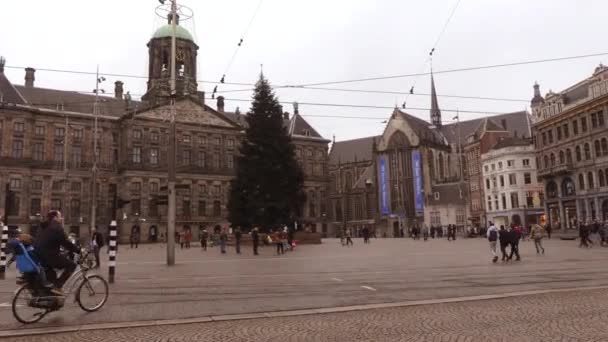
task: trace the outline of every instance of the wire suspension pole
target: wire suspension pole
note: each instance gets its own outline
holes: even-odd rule
[[[95,99],[94,106],[94,110],[93,117],[94,115],[93,150],[93,155],[92,178],[92,185],[93,183],[91,194],[92,201],[91,206],[91,217],[90,219],[89,234],[96,225],[97,203],[97,171],[98,149],[98,105],[99,95],[98,97],[100,80],[99,73],[99,66],[97,66],[96,81]]]
[[[168,207],[167,230],[167,266],[175,265],[175,241],[176,201],[175,185],[176,181],[176,121],[175,101],[176,91],[176,34],[177,0],[172,0],[171,7],[171,23],[172,27],[170,73],[170,96],[171,100],[170,109],[170,125],[169,140],[168,163]]]

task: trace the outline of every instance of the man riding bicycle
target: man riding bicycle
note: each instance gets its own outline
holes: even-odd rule
[[[61,247],[70,252],[78,254],[80,253],[79,249],[68,240],[63,228],[63,218],[60,211],[54,210],[47,213],[47,220],[38,234],[35,244],[35,252],[46,271],[47,279],[53,283],[55,287],[50,291],[57,295],[63,295],[62,287],[76,269],[76,264],[65,256],[61,255],[60,248]],[[58,279],[55,269],[60,269],[64,271]]]

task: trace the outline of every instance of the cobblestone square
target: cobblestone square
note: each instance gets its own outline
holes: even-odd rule
[[[339,240],[328,239],[321,245],[302,245],[292,252],[277,257],[274,248],[264,247],[260,256],[253,256],[249,247],[244,247],[244,253],[238,256],[231,247],[226,255],[220,255],[218,247],[203,251],[197,246],[177,251],[177,265],[168,269],[164,264],[165,250],[163,245],[142,245],[137,249],[119,246],[116,283],[111,286],[110,301],[97,313],[85,314],[70,299],[63,310],[49,315],[39,323],[25,327],[17,323],[12,316],[9,303],[14,289],[15,270],[11,269],[0,285],[0,330],[62,327],[121,322],[185,319],[200,317],[310,309],[512,293],[524,291],[608,286],[608,276],[605,271],[608,248],[579,249],[577,241],[545,240],[546,255],[537,255],[532,242],[526,241],[521,244],[522,261],[492,264],[488,243],[483,239],[413,241],[409,239],[373,239],[369,246],[356,239],[354,247],[341,247]],[[445,304],[365,312],[307,316],[300,318],[275,318],[272,324],[260,321],[251,329],[278,338],[284,322],[310,322],[311,326],[295,324],[293,330],[287,329],[291,323],[285,323],[284,340],[299,341],[313,331],[325,332],[317,338],[321,341],[374,341],[378,340],[395,341],[418,340],[414,338],[426,331],[423,341],[476,341],[474,332],[487,333],[483,317],[501,316],[500,307],[511,308],[515,317],[529,307],[535,310],[556,310],[580,320],[575,306],[559,304],[562,294],[532,296],[549,299],[517,309],[524,299],[503,299],[475,304]],[[230,321],[203,325],[195,330],[209,335],[185,335],[181,340],[178,333],[191,327],[130,329],[128,333],[141,331],[146,334],[161,331],[169,335],[158,335],[159,341],[231,340],[238,341],[274,340],[251,337],[249,331],[228,338],[224,333],[238,333],[247,321]],[[432,321],[422,320],[416,310],[436,313],[442,329],[461,331],[454,339],[441,339],[439,331],[421,329]],[[564,295],[565,300],[571,296],[571,302],[590,300],[594,306],[601,303],[588,298],[607,299],[602,291],[587,291],[580,294]],[[351,336],[347,335],[349,324],[357,325],[362,322],[379,330],[377,339],[365,334],[363,327]],[[340,323],[344,316],[354,322],[332,324],[333,316]],[[109,337],[127,334],[127,330],[114,330]],[[99,273],[107,276],[106,259]],[[409,326],[395,327],[393,321],[402,321]],[[101,337],[110,330],[89,335]],[[496,333],[509,332],[507,328],[501,327]],[[399,332],[411,337],[399,339]],[[264,328],[266,323],[278,330]],[[574,337],[562,341],[580,341]],[[588,314],[595,318],[595,308]],[[329,328],[338,335],[328,335]]]

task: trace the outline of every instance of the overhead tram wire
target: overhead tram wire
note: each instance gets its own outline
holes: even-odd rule
[[[278,86],[272,88],[277,89],[292,89],[311,90],[330,91],[343,92],[366,93],[378,94],[399,95],[427,96],[431,96],[431,94],[425,93],[418,93],[410,94],[409,92],[376,90],[356,89],[333,88],[315,87],[300,87]],[[519,99],[488,97],[482,97],[458,95],[443,95],[437,94],[438,97],[453,98],[464,99],[483,100],[494,101],[517,102],[529,102],[529,100]],[[255,89],[249,88],[245,89],[241,89],[222,91],[217,92],[222,94],[251,91]]]
[[[602,52],[600,53],[552,58],[497,64],[448,69],[437,71],[433,71],[433,74],[442,74],[499,68],[546,63],[595,57],[607,56],[608,52]],[[325,85],[339,84],[371,81],[412,77],[430,75],[430,72],[419,73],[395,75],[345,80],[324,82],[295,85],[275,85],[274,88],[303,88],[320,86]],[[36,68],[37,71],[54,72],[87,75],[96,75],[96,72],[83,71],[59,69],[41,68]],[[102,76],[131,78],[142,79],[148,79],[148,76],[110,73],[103,73]],[[226,82],[224,84],[230,85],[253,86],[256,84],[250,83]],[[5,68],[10,69],[24,69],[27,67],[21,66],[10,66],[6,65]],[[220,82],[201,80],[197,83],[219,84]]]
[[[236,48],[222,76],[219,83],[222,84],[226,84],[226,77],[232,66],[235,60],[237,55],[245,40],[245,38],[251,27],[261,7],[264,0],[260,0],[256,8],[252,17],[243,33],[240,38]],[[215,95],[218,91],[218,86],[216,85],[213,90],[212,98],[215,98]]]
[[[450,69],[437,71],[433,71],[433,74],[444,74],[479,70],[483,70],[516,66],[537,64],[562,61],[604,56],[608,55],[608,52],[601,52],[603,53],[598,53],[582,55],[563,57],[534,60],[497,64]],[[374,81],[383,80],[403,78],[422,76],[431,74],[431,72],[427,72],[423,73],[420,73],[384,76],[346,80],[301,84],[292,87],[299,87],[304,88],[313,86],[317,86],[339,84]]]

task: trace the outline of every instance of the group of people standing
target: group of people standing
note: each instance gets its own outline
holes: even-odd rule
[[[586,222],[588,223],[579,222],[578,226],[579,230],[579,241],[580,239],[579,247],[591,248],[594,244],[591,238],[592,234],[598,236],[600,246],[608,246],[608,222],[602,223],[595,221],[593,222]]]
[[[524,232],[524,227],[517,225],[512,225],[507,228],[503,225],[501,225],[499,230],[493,222],[489,222],[489,226],[486,232],[486,235],[490,245],[490,250],[493,256],[492,260],[495,264],[498,260],[498,254],[497,247],[500,246],[500,250],[503,262],[507,262],[513,259],[513,255],[516,257],[515,261],[520,261],[521,257],[519,251],[519,243],[526,235]],[[545,235],[545,231],[543,227],[537,224],[533,224],[530,228],[530,236],[534,241],[537,254],[545,254],[545,249],[542,243],[542,241]],[[511,248],[508,253],[507,248]]]

